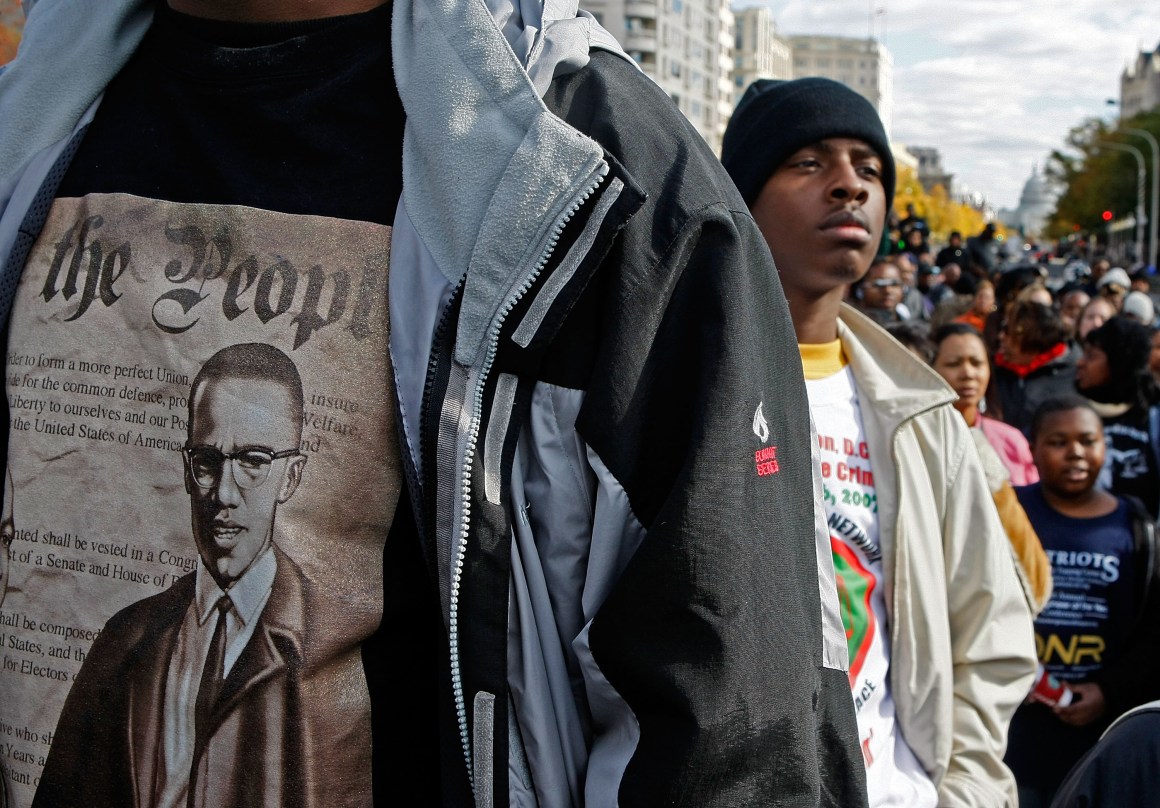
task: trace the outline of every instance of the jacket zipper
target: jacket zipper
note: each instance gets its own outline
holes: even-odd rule
[[[603,161],[590,182],[577,196],[567,210],[562,213],[554,223],[546,244],[530,271],[494,318],[488,332],[485,357],[472,394],[472,413],[468,431],[461,480],[462,521],[459,527],[458,538],[450,584],[449,640],[452,687],[461,741],[470,784],[475,789],[473,758],[459,655],[458,613],[459,593],[471,523],[472,487],[471,478],[483,407],[483,391],[498,350],[500,332],[508,314],[529,290],[550,260],[567,225],[598,188],[609,172],[609,165]]]

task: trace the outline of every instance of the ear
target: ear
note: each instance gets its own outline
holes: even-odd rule
[[[862,300],[864,295],[863,289],[862,285],[859,285],[854,288],[853,293],[855,299]]]
[[[282,485],[276,501],[280,504],[284,503],[291,498],[297,489],[301,481],[303,469],[307,460],[307,456],[300,455],[289,458],[283,477]]]

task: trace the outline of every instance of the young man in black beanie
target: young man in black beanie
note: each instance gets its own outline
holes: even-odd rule
[[[760,81],[748,88],[725,133],[723,158],[772,251],[796,330],[821,457],[823,503],[828,522],[851,664],[850,681],[856,708],[871,805],[946,806],[1015,806],[1015,782],[1002,761],[1008,721],[1031,685],[1035,664],[1030,609],[1019,584],[971,437],[951,403],[955,396],[932,371],[869,319],[842,303],[848,286],[865,275],[877,251],[894,192],[895,174],[889,143],[877,113],[865,99],[838,83],[818,77],[786,82]]]

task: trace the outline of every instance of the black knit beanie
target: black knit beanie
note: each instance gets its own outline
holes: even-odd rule
[[[1087,334],[1084,342],[1100,349],[1106,354],[1110,377],[1106,384],[1079,391],[1092,400],[1103,403],[1130,404],[1144,407],[1154,395],[1148,363],[1151,346],[1151,333],[1147,326],[1118,314]]]
[[[730,119],[723,140],[722,162],[740,191],[747,205],[752,206],[768,179],[783,162],[799,149],[828,138],[849,137],[864,141],[878,153],[883,163],[883,182],[888,207],[892,203],[895,189],[895,165],[887,136],[880,117],[868,100],[839,82],[818,76],[788,81],[760,79],[750,85]]]

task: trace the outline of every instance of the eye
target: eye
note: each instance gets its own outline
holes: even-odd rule
[[[264,465],[269,465],[272,461],[271,453],[259,450],[252,449],[237,453],[235,458],[239,466],[244,470],[252,472],[260,471]]]
[[[821,163],[815,156],[809,155],[799,157],[790,161],[789,165],[794,168],[803,168],[810,169],[820,167]]]

